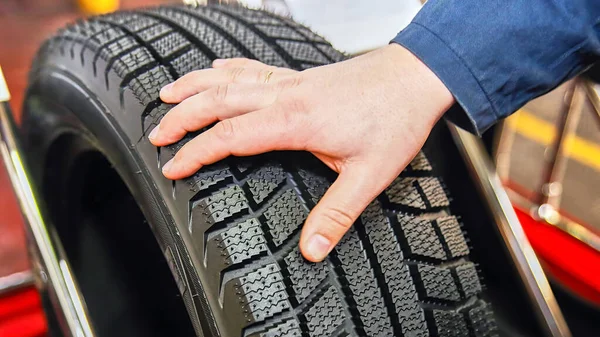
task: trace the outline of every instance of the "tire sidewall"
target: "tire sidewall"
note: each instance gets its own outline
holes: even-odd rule
[[[94,90],[89,89],[90,84],[73,77],[68,70],[53,67],[45,67],[39,71],[31,82],[25,99],[21,129],[22,138],[25,144],[26,161],[38,189],[47,197],[46,190],[49,185],[55,186],[46,175],[49,166],[66,170],[56,178],[65,180],[69,178],[69,164],[75,158],[67,158],[63,155],[56,157],[49,156],[49,152],[61,137],[67,135],[103,154],[122,179],[134,197],[152,230],[167,261],[182,296],[190,297],[186,305],[198,337],[202,335],[206,328],[211,329],[212,317],[200,317],[196,308],[190,308],[188,303],[194,303],[191,294],[197,294],[203,291],[196,282],[190,282],[190,276],[196,273],[194,269],[184,266],[181,258],[189,258],[190,254],[176,226],[177,220],[172,216],[176,213],[169,208],[169,198],[165,198],[158,185],[162,182],[164,190],[171,184],[165,179],[157,180],[150,171],[130,137],[122,129],[112,113],[116,109],[105,106]],[[154,170],[154,176],[159,172],[158,165]],[[99,85],[93,82],[91,87]]]

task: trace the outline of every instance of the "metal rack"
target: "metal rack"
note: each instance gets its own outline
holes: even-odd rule
[[[600,235],[585,225],[571,219],[560,213],[564,179],[569,157],[567,146],[569,139],[576,134],[577,127],[584,111],[584,106],[589,102],[593,107],[600,128],[600,85],[581,77],[575,79],[570,92],[570,100],[567,109],[562,110],[556,124],[557,132],[552,142],[548,148],[550,156],[544,168],[542,184],[536,189],[534,197],[525,197],[517,192],[507,188],[511,201],[519,208],[530,213],[534,218],[559,229],[599,252],[600,252]],[[496,166],[502,181],[509,181],[510,156],[513,139],[516,133],[516,129],[503,126],[498,139],[495,154]]]

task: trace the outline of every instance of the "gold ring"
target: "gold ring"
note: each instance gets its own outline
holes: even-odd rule
[[[264,82],[266,84],[268,83],[273,73],[273,71],[269,71],[266,76]]]

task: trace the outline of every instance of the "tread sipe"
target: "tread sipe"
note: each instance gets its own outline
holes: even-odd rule
[[[132,150],[138,153],[165,201],[181,221],[167,231],[172,237],[186,237],[165,249],[182,292],[191,291],[194,299],[185,301],[197,328],[206,334],[225,337],[328,336],[494,336],[496,330],[491,307],[483,298],[483,289],[476,266],[469,258],[470,248],[458,218],[451,213],[452,202],[426,156],[421,152],[409,166],[367,209],[325,262],[315,264],[304,261],[297,248],[301,227],[309,212],[323,195],[335,176],[309,154],[281,152],[246,158],[232,158],[204,168],[191,177],[173,184],[160,176],[158,168],[174,155],[194,134],[171,146],[155,150],[145,137],[171,107],[157,98],[161,87],[190,71],[209,67],[214,58],[249,57],[273,65],[300,70],[341,60],[345,57],[308,29],[286,18],[238,7],[214,6],[196,8],[176,6],[117,13],[91,18],[68,26],[47,42],[39,53],[32,72],[32,82],[43,69],[55,67],[84,83],[107,108],[119,130],[130,140]]]

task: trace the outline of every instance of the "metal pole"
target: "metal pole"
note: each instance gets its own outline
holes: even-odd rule
[[[541,323],[546,329],[548,336],[559,337],[570,337],[571,334],[540,263],[527,239],[506,192],[480,139],[473,135],[449,123],[450,130],[457,145],[484,199],[489,207],[499,231],[509,251],[530,298],[538,310],[537,314]]]
[[[0,152],[23,216],[27,232],[34,265],[39,268],[36,283],[43,291],[47,292],[57,315],[64,335],[71,337],[93,337],[94,333],[87,317],[87,312],[74,280],[71,275],[68,263],[60,254],[60,248],[52,238],[51,231],[44,219],[40,210],[38,199],[32,185],[22,157],[15,131],[16,129],[8,103],[10,96],[0,67]]]

